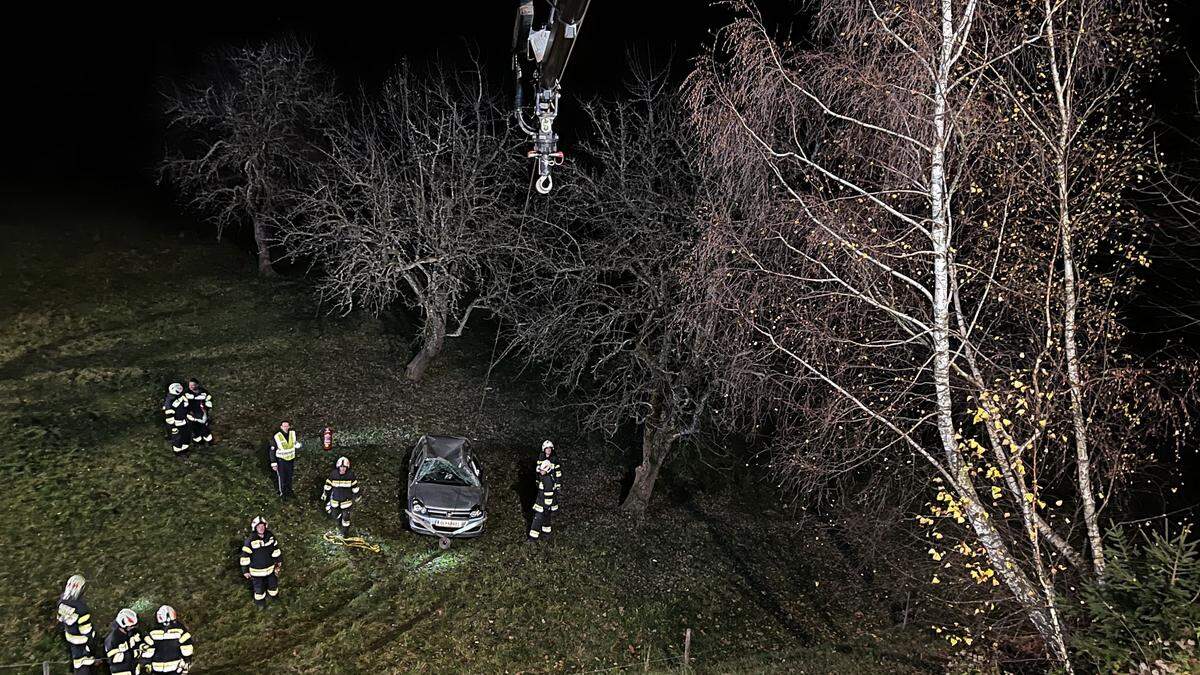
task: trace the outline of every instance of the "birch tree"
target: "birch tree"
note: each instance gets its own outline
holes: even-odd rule
[[[709,297],[748,330],[733,344],[757,358],[737,373],[768,373],[778,417],[793,415],[813,430],[778,442],[819,463],[825,456],[804,442],[832,440],[844,449],[832,471],[889,457],[897,464],[921,464],[935,498],[918,520],[930,527],[930,556],[965,568],[978,583],[1003,587],[1041,635],[1053,660],[1070,669],[1053,574],[1081,557],[1043,516],[1042,467],[1044,428],[1039,406],[1049,394],[1030,387],[1045,357],[1003,331],[1009,321],[1029,321],[1006,306],[1025,290],[1004,284],[1009,215],[991,185],[982,184],[987,143],[1004,116],[981,91],[981,73],[993,64],[1045,40],[1045,22],[1014,15],[1008,4],[974,0],[887,3],[832,0],[817,5],[815,46],[803,49],[771,38],[751,6],[723,32],[717,53],[701,63],[691,82],[691,102],[707,148],[707,172],[724,191],[714,205],[701,268]],[[733,400],[765,377],[737,378],[726,393]],[[712,334],[731,332],[716,319],[705,328]],[[956,531],[960,546],[949,546],[942,529]],[[783,392],[822,390],[798,398]]]
[[[1019,227],[1041,229],[1038,223],[1054,223],[1055,236],[1037,239],[1049,279],[1057,288],[1047,288],[1047,323],[1059,324],[1062,333],[1045,336],[1050,361],[1042,385],[1049,390],[1063,388],[1069,428],[1062,431],[1073,449],[1076,489],[1094,576],[1104,579],[1104,552],[1098,500],[1105,490],[1093,481],[1118,478],[1139,459],[1122,456],[1132,445],[1091,425],[1116,420],[1124,437],[1153,423],[1140,417],[1140,408],[1160,397],[1148,391],[1152,373],[1124,347],[1129,332],[1120,321],[1122,303],[1127,303],[1139,284],[1138,269],[1148,267],[1149,224],[1133,199],[1136,190],[1144,189],[1154,163],[1149,131],[1154,122],[1143,92],[1147,79],[1155,74],[1166,24],[1149,3],[1131,2],[1116,4],[1099,0],[1043,0],[1023,6],[1021,10],[1044,25],[1044,41],[1020,53],[1011,54],[985,71],[986,84],[1008,110],[1005,137],[997,137],[995,158],[1018,170],[1023,215]],[[1106,476],[1098,472],[1103,462]]]

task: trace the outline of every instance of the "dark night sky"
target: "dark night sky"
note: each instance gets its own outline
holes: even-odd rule
[[[511,0],[469,0],[465,2],[398,3],[408,9],[404,14],[326,5],[319,11],[277,13],[261,9],[241,9],[195,16],[154,14],[137,18],[92,12],[36,17],[6,28],[10,35],[0,35],[0,72],[5,72],[3,117],[4,143],[0,173],[7,181],[47,183],[77,177],[141,183],[158,152],[155,86],[165,77],[176,77],[195,68],[206,51],[223,44],[257,40],[291,30],[308,39],[345,81],[377,81],[401,58],[421,62],[439,54],[459,59],[471,44],[498,76],[506,75],[515,3]],[[680,12],[685,2],[594,0],[565,80],[568,95],[600,92],[619,86],[625,50],[635,47],[684,60],[694,54],[722,13],[697,0],[692,10]]]
[[[451,58],[461,57],[467,45],[473,45],[499,77],[507,73],[514,0],[467,0],[459,2],[403,3],[405,14],[339,5],[305,12],[239,8],[192,15],[155,12],[142,15],[60,10],[9,22],[0,38],[3,146],[0,150],[0,176],[7,182],[50,184],[72,178],[93,178],[132,185],[143,184],[158,151],[155,87],[161,79],[190,72],[206,51],[221,44],[261,39],[290,30],[306,37],[323,57],[333,64],[343,81],[376,80],[404,57],[419,62],[441,53]],[[620,86],[626,50],[648,48],[660,56],[673,52],[679,74],[727,12],[711,8],[704,0],[594,0],[566,79],[566,97],[601,93]],[[1176,65],[1162,89],[1160,103],[1174,109],[1189,103],[1192,83]],[[1183,0],[1177,20],[1182,35],[1196,35],[1196,2]],[[776,10],[772,18],[788,21],[789,11]],[[564,108],[563,124],[570,125],[570,102]],[[771,0],[773,7],[800,4]]]

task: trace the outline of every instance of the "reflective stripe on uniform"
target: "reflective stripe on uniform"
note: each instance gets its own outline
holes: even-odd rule
[[[254,577],[263,577],[271,575],[274,571],[274,566],[264,568],[259,568],[249,567],[249,573]]]
[[[276,445],[276,458],[282,460],[288,461],[293,460],[295,456],[296,434],[294,430],[289,430],[288,435],[285,437],[282,431],[278,431],[274,436],[274,440]]]
[[[161,662],[156,662],[152,663],[152,672],[176,672],[181,668],[184,662],[181,658],[173,661]]]

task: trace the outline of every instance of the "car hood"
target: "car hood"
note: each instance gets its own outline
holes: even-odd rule
[[[427,507],[449,510],[465,511],[475,506],[484,504],[486,493],[486,488],[470,486],[457,486],[426,483],[417,483],[409,486],[408,491],[410,508],[412,499],[418,499]]]

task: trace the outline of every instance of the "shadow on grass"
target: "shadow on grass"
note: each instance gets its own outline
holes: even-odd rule
[[[794,619],[781,603],[770,582],[759,575],[752,562],[744,553],[745,545],[739,541],[739,531],[727,526],[718,519],[703,510],[693,502],[687,502],[682,508],[707,528],[713,541],[723,552],[742,582],[739,588],[744,597],[768,613],[796,639],[806,644],[817,641],[816,636]],[[823,605],[818,610],[820,617],[841,639],[845,637],[828,611]]]

